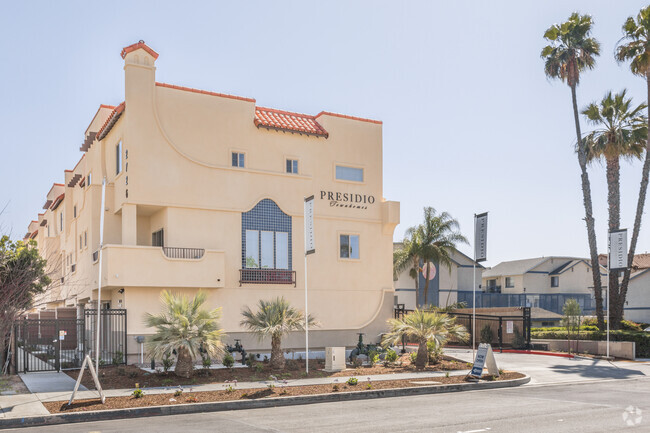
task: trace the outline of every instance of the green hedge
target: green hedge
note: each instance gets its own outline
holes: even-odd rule
[[[620,330],[612,330],[610,333],[610,341],[628,341],[636,343],[636,356],[640,358],[650,358],[650,333],[646,332],[640,332]],[[531,337],[534,339],[558,339],[567,340],[567,331],[560,328],[552,328],[552,331],[545,331],[549,328],[536,328],[531,330]],[[582,340],[589,340],[602,341],[606,340],[606,333],[598,331],[581,331],[578,337]],[[577,338],[572,335],[572,339]]]
[[[540,328],[531,328],[531,332],[549,332],[566,331],[566,327],[544,327]],[[598,327],[597,326],[587,325],[583,325],[580,327],[580,331],[598,331]]]

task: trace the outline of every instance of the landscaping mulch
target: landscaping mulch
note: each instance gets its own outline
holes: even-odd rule
[[[374,366],[350,367],[343,371],[331,373],[323,371],[324,365],[324,360],[310,360],[310,373],[306,375],[304,361],[288,361],[283,371],[272,370],[268,363],[260,362],[251,368],[233,368],[207,369],[197,368],[194,373],[194,378],[186,379],[177,376],[172,372],[149,373],[135,366],[104,366],[99,369],[100,382],[103,389],[113,389],[136,388],[136,383],[139,388],[186,386],[234,381],[243,382],[268,381],[271,375],[280,380],[287,380],[304,378],[364,376],[380,374],[403,373],[418,371],[443,371],[464,370],[472,368],[470,364],[446,356],[438,363],[419,370],[410,363],[408,353],[401,356],[397,363],[386,367],[381,363]],[[95,389],[94,383],[90,374],[85,372],[81,383],[89,389]],[[67,370],[67,374],[76,380],[79,374],[79,370]]]
[[[296,386],[285,386],[278,384],[273,387],[260,389],[237,389],[218,391],[192,392],[184,392],[180,395],[174,397],[173,390],[169,393],[147,395],[145,389],[143,397],[137,398],[132,396],[106,398],[105,404],[101,404],[99,398],[74,401],[71,406],[67,406],[67,401],[45,402],[43,403],[50,413],[63,413],[102,410],[171,405],[252,399],[257,399],[356,391],[362,391],[430,386],[436,387],[441,385],[425,385],[421,382],[431,381],[440,382],[440,384],[453,384],[465,382],[465,376],[451,376],[420,379],[394,380],[366,382],[363,376],[356,385],[348,385],[344,379],[340,379],[340,383],[334,384]],[[498,381],[517,379],[525,376],[520,373],[506,371],[497,378],[489,376],[481,380]]]

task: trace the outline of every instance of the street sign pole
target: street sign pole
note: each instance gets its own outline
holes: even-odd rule
[[[488,212],[474,215],[474,249],[473,272],[473,291],[472,314],[472,355],[474,359],[476,344],[476,291],[476,263],[480,261],[485,261],[487,254],[487,226]]]
[[[309,373],[309,331],[308,327],[309,323],[308,300],[308,286],[307,259],[309,255],[315,253],[314,242],[314,224],[313,220],[314,208],[314,195],[304,198],[304,225],[305,247],[305,270],[304,274],[305,294],[305,347],[306,373]]]

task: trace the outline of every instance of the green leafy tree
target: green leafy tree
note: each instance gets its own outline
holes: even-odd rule
[[[545,60],[544,70],[547,77],[554,79],[559,79],[570,87],[571,91],[576,136],[578,160],[581,172],[581,180],[590,255],[592,265],[592,273],[596,305],[596,310],[599,326],[604,326],[603,317],[603,300],[597,247],[591,190],[587,169],[587,153],[583,144],[576,93],[576,89],[580,81],[580,73],[595,68],[595,59],[600,53],[600,43],[594,38],[590,37],[593,22],[590,16],[573,13],[565,23],[555,24],[546,30],[544,38],[550,43],[542,49],[541,56]]]
[[[630,62],[630,69],[633,74],[642,78],[646,81],[647,93],[647,100],[650,101],[650,5],[640,10],[636,17],[628,17],[623,26],[624,36],[617,47],[616,52],[616,59],[620,62]],[[650,130],[646,138],[645,158],[643,166],[633,230],[628,253],[628,263],[632,264],[640,231],[649,181],[650,167]],[[616,305],[611,305],[611,325],[617,329],[623,316],[623,309],[631,273],[631,266],[624,273]],[[648,107],[648,116],[650,116],[650,107]]]
[[[641,159],[646,147],[648,134],[647,119],[643,112],[647,109],[647,104],[641,104],[636,107],[632,105],[632,98],[626,98],[626,90],[614,95],[609,91],[599,103],[591,103],[582,112],[595,129],[586,135],[584,139],[588,162],[605,160],[608,192],[609,231],[620,229],[620,159]],[[620,325],[625,298],[625,294],[619,290],[619,279],[612,273],[614,277],[609,279],[609,305],[610,311],[616,311],[620,314],[612,314],[611,326],[616,330]]]
[[[35,296],[42,294],[51,281],[46,271],[47,261],[40,256],[35,241],[31,240],[27,242],[13,241],[7,236],[1,236],[0,242],[0,372],[4,366],[6,351],[10,336],[12,323],[22,314],[32,306]]]
[[[383,336],[382,343],[383,347],[388,347],[397,345],[401,343],[403,337],[410,341],[414,341],[418,343],[418,350],[415,364],[417,368],[425,368],[429,360],[429,354],[427,343],[432,340],[435,344],[435,347],[441,350],[449,339],[466,340],[468,336],[467,330],[461,325],[455,323],[455,318],[446,314],[430,311],[418,309],[400,319],[389,319],[388,323],[390,327],[390,331]]]
[[[270,363],[272,368],[276,369],[280,369],[284,368],[285,360],[281,346],[282,338],[290,332],[304,330],[305,324],[305,320],[304,313],[291,306],[283,297],[278,297],[269,301],[263,300],[259,300],[257,307],[257,311],[253,312],[248,306],[243,309],[241,325],[253,332],[262,340],[271,336],[271,356]],[[309,326],[318,326],[311,314],[308,319],[309,321]]]
[[[568,353],[571,354],[571,337],[575,335],[579,331],[582,312],[579,304],[576,299],[568,299],[565,303],[563,307],[563,313],[562,324],[566,329],[567,333]]]
[[[428,267],[430,262],[446,266],[451,273],[452,262],[451,256],[459,243],[468,244],[467,240],[459,231],[459,223],[446,212],[437,213],[433,207],[424,207],[424,223],[407,229],[403,248],[394,253],[394,273],[398,274],[405,269],[409,269],[409,275],[416,279],[416,291],[418,287],[417,283],[419,267],[419,263],[423,262],[423,267]],[[425,277],[424,296],[424,306],[428,306],[428,289],[430,280]],[[419,292],[416,293],[418,304],[420,299]],[[421,269],[428,274],[431,270]]]
[[[214,359],[221,359],[225,352],[222,341],[225,335],[224,331],[219,328],[219,323],[221,308],[210,310],[202,308],[207,298],[207,294],[201,290],[191,299],[184,295],[180,295],[164,290],[161,294],[161,301],[164,306],[165,312],[155,315],[146,312],[144,321],[146,326],[156,328],[155,334],[147,340],[146,347],[148,354],[155,359],[161,359],[175,351],[177,355],[177,360],[174,372],[179,377],[190,378],[193,374],[193,361],[200,358],[202,349],[208,357]]]

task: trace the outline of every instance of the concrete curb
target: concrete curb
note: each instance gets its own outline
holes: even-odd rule
[[[0,429],[49,425],[98,421],[130,418],[199,413],[299,405],[328,402],[334,402],[406,396],[504,388],[519,386],[530,382],[531,377],[527,375],[522,378],[504,381],[454,384],[379,390],[345,392],[254,400],[243,400],[220,402],[214,402],[120,409],[86,412],[75,412],[64,414],[56,414],[19,418],[0,419]]]

